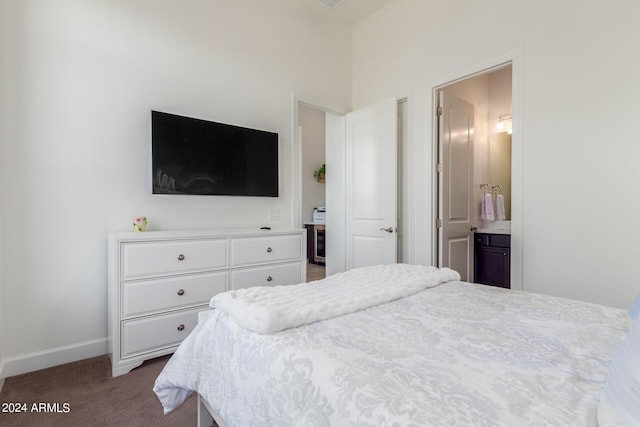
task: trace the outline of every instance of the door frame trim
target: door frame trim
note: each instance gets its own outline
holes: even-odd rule
[[[524,46],[518,46],[512,50],[469,66],[464,69],[447,73],[430,85],[431,107],[430,114],[432,127],[431,138],[431,150],[427,150],[427,154],[432,158],[428,160],[428,166],[431,170],[431,210],[432,220],[429,229],[431,248],[431,259],[435,266],[438,254],[436,220],[438,216],[438,204],[437,173],[435,165],[437,161],[438,137],[438,126],[436,112],[438,101],[438,91],[449,85],[472,77],[490,72],[510,64],[512,68],[512,130],[512,176],[511,253],[511,289],[524,290],[524,221],[523,205],[524,195],[523,177],[524,129]]]

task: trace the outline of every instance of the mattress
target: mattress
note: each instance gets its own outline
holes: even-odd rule
[[[536,425],[596,426],[596,410],[611,358],[628,328],[625,310],[566,299],[504,289],[452,280],[384,303],[274,333],[262,334],[240,326],[228,313],[218,310],[204,320],[181,345],[158,377],[154,389],[167,413],[174,410],[195,390],[221,417],[227,426],[433,426],[448,425],[471,426],[515,426]]]

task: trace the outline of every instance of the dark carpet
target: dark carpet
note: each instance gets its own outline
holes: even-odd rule
[[[165,416],[161,405],[152,389],[155,380],[170,356],[166,356],[147,361],[141,366],[124,375],[112,379],[109,359],[107,355],[7,378],[0,394],[0,426],[6,427],[11,426],[29,427],[34,426],[169,426],[176,427],[187,426],[192,427],[197,425],[197,400],[194,393],[179,409]],[[16,409],[16,404],[27,412],[9,413]]]

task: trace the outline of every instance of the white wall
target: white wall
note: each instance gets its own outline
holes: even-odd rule
[[[12,46],[1,53],[10,66],[3,75],[12,88],[6,103],[11,106],[8,128],[3,127],[0,178],[2,200],[1,249],[3,257],[1,323],[5,332],[0,354],[6,362],[4,374],[8,375],[106,352],[106,234],[130,229],[133,216],[147,215],[149,230],[262,225],[269,222],[269,209],[280,213],[273,225],[291,226],[291,95],[294,90],[344,105],[350,105],[350,27],[296,0],[188,0],[182,1],[130,0],[1,0],[3,5],[3,36],[9,36]],[[280,136],[280,198],[157,196],[151,194],[150,149],[150,109],[165,111],[278,132]]]
[[[302,189],[302,222],[312,222],[313,207],[326,207],[326,184],[317,182],[313,175],[325,161],[325,117],[326,113],[321,110],[302,105],[299,109],[298,120],[299,125],[302,126],[302,159],[301,163],[302,177],[301,181]]]
[[[508,132],[512,132],[512,120],[506,120],[502,121],[502,130],[497,129],[498,117],[512,114],[512,67],[509,66],[493,72],[489,74],[489,98],[488,131],[490,139],[503,140],[494,134]],[[511,169],[498,167],[496,171],[489,166],[489,182],[492,184],[499,184],[494,180],[499,177],[504,198],[506,219],[511,220]],[[506,164],[507,160],[512,158],[511,153],[511,145],[507,146],[489,142],[488,158],[494,165]]]
[[[497,129],[497,123],[500,116],[508,115],[512,113],[512,96],[511,92],[512,86],[512,67],[508,66],[495,71],[489,74],[489,111],[488,115],[489,125],[489,134],[500,132],[504,132],[512,130],[512,121],[509,120],[503,121],[503,130]]]
[[[640,14],[640,3],[634,0],[622,0],[617,3],[538,0],[478,2],[471,0],[448,2],[425,2],[421,0],[394,0],[355,26],[353,34],[353,106],[357,108],[393,95],[413,97],[413,154],[415,217],[431,218],[428,187],[431,183],[430,147],[432,132],[432,111],[431,88],[474,71],[476,67],[515,49],[522,52],[522,114],[520,127],[523,144],[521,241],[523,252],[522,276],[524,289],[623,307],[628,306],[640,289],[635,262],[640,234],[636,216],[640,209],[638,193],[640,148],[636,123],[638,113],[640,57],[629,53],[636,51],[640,33],[637,18]],[[416,262],[431,263],[431,246],[414,247]],[[430,227],[416,225],[416,242],[431,242]]]

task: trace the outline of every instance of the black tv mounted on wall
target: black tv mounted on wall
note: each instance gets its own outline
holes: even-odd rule
[[[157,111],[152,111],[152,154],[153,194],[217,195],[273,197],[278,197],[278,134],[271,132],[241,127]]]

